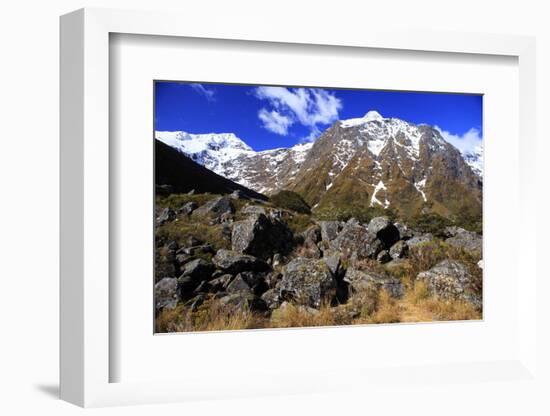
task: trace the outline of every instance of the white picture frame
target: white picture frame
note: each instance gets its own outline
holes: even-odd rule
[[[521,228],[519,247],[536,240],[536,219],[527,208],[537,202],[531,179],[536,165],[535,142],[536,111],[535,42],[533,38],[501,35],[386,30],[350,27],[343,31],[329,34],[321,28],[304,32],[289,27],[282,32],[276,24],[248,25],[245,18],[235,31],[235,22],[208,27],[201,24],[200,19],[190,19],[177,14],[97,9],[83,9],[61,17],[61,352],[61,398],[83,407],[180,401],[220,397],[245,397],[258,395],[312,393],[325,391],[352,390],[361,391],[378,383],[392,383],[392,378],[403,380],[412,369],[370,368],[368,372],[345,369],[333,371],[321,380],[318,374],[293,374],[292,380],[284,374],[270,376],[270,380],[260,383],[242,380],[223,389],[212,387],[211,380],[193,378],[171,381],[128,383],[111,381],[109,366],[117,358],[110,349],[110,313],[111,303],[109,278],[111,265],[109,249],[110,201],[109,108],[109,36],[114,33],[140,35],[216,39],[310,45],[419,51],[459,54],[503,55],[517,58],[519,69],[519,136],[522,142],[519,152],[521,201],[517,210]],[[412,378],[427,385],[444,380],[477,383],[488,380],[538,383],[536,355],[537,339],[536,279],[541,277],[532,258],[526,258],[528,252],[520,252],[518,261],[524,273],[517,295],[517,316],[519,327],[517,353],[506,360],[465,363],[417,364]]]

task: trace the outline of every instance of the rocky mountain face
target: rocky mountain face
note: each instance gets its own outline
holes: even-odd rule
[[[421,212],[434,212],[447,217],[460,213],[475,216],[481,216],[482,198],[482,149],[470,154],[462,155],[460,151],[444,140],[437,130],[427,125],[415,125],[396,118],[385,118],[375,111],[370,111],[364,117],[337,121],[314,142],[286,148],[255,152],[233,134],[192,135],[182,132],[156,132],[157,139],[183,152],[199,163],[219,174],[254,190],[269,195],[285,188],[297,192],[317,211],[338,209],[343,206],[380,207],[393,209],[402,216],[409,217]]]
[[[362,118],[337,122],[321,135],[310,151],[294,181],[286,186],[300,194],[316,209],[333,209],[350,204],[366,206],[380,206],[396,210],[406,217],[424,211],[432,211],[444,216],[450,216],[466,209],[473,215],[481,212],[482,180],[465,161],[460,151],[444,140],[436,129],[426,125],[418,126],[395,118],[387,119],[374,112],[369,112]]]

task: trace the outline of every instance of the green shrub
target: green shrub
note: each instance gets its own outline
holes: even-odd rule
[[[155,228],[155,236],[157,241],[176,241],[180,246],[184,246],[189,238],[193,237],[210,244],[216,250],[223,248],[230,249],[230,241],[224,237],[223,225],[211,225],[203,223],[199,220],[196,221],[192,219],[180,218],[176,221],[168,222]]]
[[[386,209],[377,206],[373,207],[350,206],[346,207],[325,207],[315,212],[315,217],[320,220],[335,221],[346,221],[351,218],[355,218],[362,223],[368,223],[373,217],[385,216],[394,221],[397,216],[396,212],[391,209]]]
[[[165,197],[161,196],[156,196],[156,205],[163,208],[169,208],[175,210],[179,209],[183,205],[188,202],[195,202],[200,206],[212,199],[218,197],[219,195],[207,193],[203,193],[201,194],[196,194],[192,195],[184,194],[171,194]]]
[[[476,215],[471,214],[467,212],[461,212],[454,217],[453,216],[453,221],[456,226],[463,228],[467,230],[475,232],[481,235],[483,231],[482,226],[482,217],[481,213]]]
[[[409,260],[412,276],[416,276],[419,272],[428,270],[433,267],[442,260],[457,260],[466,263],[472,273],[481,275],[481,269],[476,265],[480,259],[478,253],[472,253],[458,247],[453,246],[435,238],[433,241],[422,243],[411,248],[409,255]]]
[[[423,233],[430,233],[436,236],[440,237],[444,236],[444,229],[449,226],[453,225],[453,222],[449,219],[441,216],[435,213],[428,213],[426,214],[420,214],[412,218],[412,219],[409,223],[410,227],[419,231]]]
[[[296,214],[287,219],[286,218],[286,223],[291,230],[294,234],[298,234],[304,231],[314,224],[309,215],[301,214]]]
[[[286,190],[283,190],[272,196],[271,195],[270,201],[272,204],[280,208],[287,209],[303,214],[310,214],[311,210],[309,206],[305,201],[298,193]]]

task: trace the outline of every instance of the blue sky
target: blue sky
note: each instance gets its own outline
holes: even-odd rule
[[[301,142],[313,140],[336,120],[361,117],[370,110],[375,110],[385,117],[396,117],[416,124],[425,123],[438,127],[446,139],[462,150],[467,150],[482,143],[482,96],[460,94],[317,88],[304,88],[177,82],[155,82],[155,131],[175,131],[182,130],[190,133],[233,132],[256,151],[282,147],[289,147]]]

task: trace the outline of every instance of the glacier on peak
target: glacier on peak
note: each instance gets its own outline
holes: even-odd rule
[[[374,110],[370,110],[365,114],[363,118],[367,121],[372,121],[376,120],[380,121],[384,119],[380,113]]]
[[[357,126],[362,125],[369,122],[376,121],[381,121],[386,120],[378,112],[374,110],[370,110],[362,117],[343,120],[339,121],[342,128],[348,128]]]

